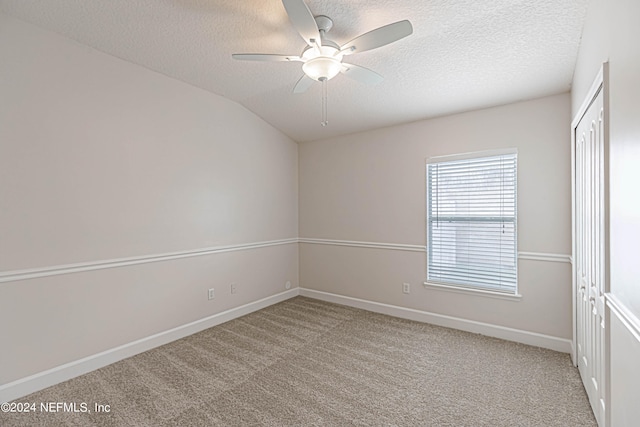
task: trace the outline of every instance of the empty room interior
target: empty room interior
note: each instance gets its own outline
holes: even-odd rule
[[[100,0],[0,0],[0,421],[0,425],[386,425],[427,426],[637,426],[640,415],[640,38],[640,2],[631,0],[367,1],[309,0]]]

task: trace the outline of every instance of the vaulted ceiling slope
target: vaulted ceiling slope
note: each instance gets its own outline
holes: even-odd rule
[[[308,141],[569,91],[587,7],[587,0],[306,0],[312,14],[330,16],[335,23],[329,37],[340,45],[363,33],[392,22],[409,19],[413,25],[413,34],[395,43],[349,57],[349,62],[372,69],[384,76],[385,80],[376,86],[368,86],[341,75],[328,82],[328,126],[321,127],[321,85],[317,82],[304,94],[293,94],[292,89],[302,74],[300,62],[250,62],[232,60],[231,53],[277,53],[299,56],[306,44],[290,23],[281,0],[0,0],[1,12],[64,35],[99,50],[236,101],[297,141]]]

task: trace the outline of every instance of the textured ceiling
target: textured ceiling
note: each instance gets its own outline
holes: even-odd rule
[[[304,94],[293,94],[291,90],[302,73],[300,63],[235,61],[231,53],[273,53],[299,55],[306,44],[291,26],[281,0],[0,0],[0,11],[69,37],[99,50],[237,101],[297,141],[308,141],[442,115],[559,93],[570,89],[587,4],[584,0],[306,0],[313,15],[329,15],[335,23],[328,36],[340,45],[363,33],[392,22],[409,18],[414,28],[414,34],[393,44],[347,57],[349,62],[372,69],[386,78],[380,85],[368,86],[341,75],[331,80],[328,87],[328,127],[321,127],[321,89],[318,83]]]

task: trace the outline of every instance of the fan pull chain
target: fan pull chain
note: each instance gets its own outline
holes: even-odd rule
[[[328,80],[327,78],[323,78],[321,79],[322,85],[322,118],[321,125],[323,126],[327,126],[328,124],[327,113],[327,88]]]

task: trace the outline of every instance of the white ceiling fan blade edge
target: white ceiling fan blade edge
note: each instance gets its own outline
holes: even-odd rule
[[[341,71],[344,75],[355,80],[366,84],[373,85],[381,83],[384,79],[384,77],[377,73],[367,68],[359,66],[352,64],[343,63]]]
[[[341,51],[346,55],[365,51],[381,47],[399,40],[412,34],[414,30],[409,20],[402,20],[373,30],[363,34],[355,38],[341,47]]]
[[[262,61],[263,62],[283,62],[302,61],[301,57],[289,55],[269,54],[232,54],[232,58],[238,60]]]
[[[302,0],[281,0],[291,22],[298,33],[299,33],[309,46],[314,46],[320,42],[320,36],[316,21],[312,13],[305,2]]]
[[[302,93],[307,91],[315,81],[309,77],[305,74],[298,80],[298,81],[294,87],[293,92],[297,94]]]

